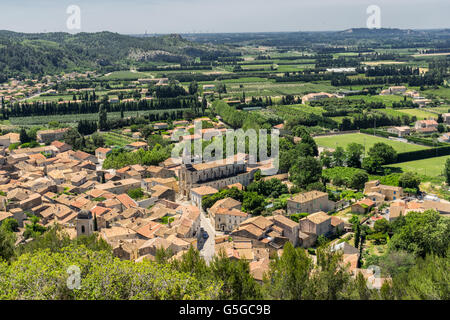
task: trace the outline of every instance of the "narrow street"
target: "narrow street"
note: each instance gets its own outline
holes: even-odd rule
[[[212,224],[210,219],[206,217],[202,211],[201,216],[201,221],[200,225],[204,230],[204,232],[208,234],[208,238],[205,240],[201,234],[198,244],[198,248],[200,249],[200,253],[208,264],[212,259],[215,253],[215,230]]]

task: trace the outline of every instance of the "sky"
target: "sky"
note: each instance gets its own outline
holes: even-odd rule
[[[20,32],[87,32],[110,31],[124,34],[163,33],[209,33],[244,32],[316,31],[343,30],[350,28],[366,27],[369,16],[366,11],[368,6],[376,5],[380,8],[381,28],[422,29],[450,28],[450,0],[127,0],[0,0],[0,30],[10,30]],[[80,8],[79,20],[73,20],[74,16],[67,13],[67,8],[74,4]],[[73,21],[80,21],[79,28],[68,28],[67,19],[73,22],[69,25],[76,26]]]

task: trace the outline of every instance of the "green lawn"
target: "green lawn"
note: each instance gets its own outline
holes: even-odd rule
[[[352,134],[347,134],[324,137],[319,137],[315,138],[317,145],[330,148],[335,148],[338,146],[345,147],[349,144],[354,142],[365,146],[366,152],[376,143],[382,142],[387,144],[391,146],[398,152],[404,152],[420,150],[425,149],[429,149],[429,147],[422,146],[390,140],[385,138],[365,134],[357,133]]]
[[[392,106],[393,101],[394,102],[400,102],[404,100],[404,97],[399,95],[390,95],[384,96],[378,95],[368,96],[360,95],[356,95],[354,96],[350,96],[346,97],[346,99],[351,100],[359,100],[361,99],[369,103],[372,102],[379,102],[383,103],[388,106]],[[412,100],[409,97],[408,100]]]
[[[401,163],[396,164],[387,166],[387,167],[392,168],[398,168],[405,172],[410,171],[415,172],[421,175],[432,177],[437,177],[442,175],[446,160],[450,157],[450,156],[441,156],[443,157],[438,157],[426,159],[407,162]]]
[[[438,116],[436,114],[420,109],[399,109],[397,110],[401,112],[407,114],[411,116],[416,116],[418,120],[433,118],[433,119],[437,119]]]

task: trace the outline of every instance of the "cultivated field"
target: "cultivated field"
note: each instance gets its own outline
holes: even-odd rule
[[[80,120],[87,120],[98,121],[98,113],[88,113],[84,114],[77,114],[55,115],[41,116],[19,117],[11,117],[8,122],[12,125],[21,125],[25,126],[34,125],[42,125],[52,121],[56,121],[62,123],[71,124],[69,123],[76,124]],[[128,111],[124,112],[124,117],[135,117],[138,115],[142,116],[152,114],[158,114],[166,112],[181,111],[188,110],[186,109],[168,109],[166,110],[150,110],[132,111]],[[121,115],[120,112],[108,112],[108,119],[120,118]]]
[[[358,133],[348,134],[320,137],[315,138],[316,143],[320,146],[324,147],[333,148],[340,146],[344,148],[349,144],[354,142],[365,146],[366,153],[376,143],[382,142],[387,144],[391,146],[398,152],[405,152],[421,150],[425,149],[429,149],[429,147],[421,146],[392,140],[376,136]]]
[[[441,156],[443,157],[438,157],[426,159],[407,162],[391,165],[387,166],[390,168],[398,168],[402,170],[402,172],[412,171],[422,175],[433,177],[437,177],[442,175],[446,160],[447,160],[450,156]]]

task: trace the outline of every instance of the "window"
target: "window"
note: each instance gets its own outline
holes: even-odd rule
[[[85,233],[85,227],[83,226],[81,226],[81,232],[84,233]]]
[[[396,191],[394,191],[394,194],[396,194]]]
[[[393,200],[396,200],[396,197],[394,195]]]

